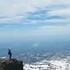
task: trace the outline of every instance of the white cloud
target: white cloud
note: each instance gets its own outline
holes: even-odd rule
[[[61,20],[61,22],[64,20],[68,21],[67,20],[69,21],[70,17],[69,18],[70,12],[70,0],[47,0],[49,1],[45,0],[11,0],[13,1],[7,0],[0,0],[0,23],[21,23],[19,22],[24,23],[25,23],[25,21],[21,22],[21,20],[27,16],[27,14],[26,16],[27,12],[36,12],[37,10],[44,9],[51,10],[47,13],[48,15],[45,14],[45,16],[49,16],[47,17],[52,16],[57,16],[55,15],[59,16],[58,15],[68,18],[66,19]],[[55,20],[49,20],[47,21],[51,21],[51,22]],[[2,18],[2,17],[6,17],[7,18]],[[35,24],[35,21],[31,21],[34,22]],[[64,7],[65,8],[62,7],[63,5]],[[27,18],[26,21],[28,21]],[[57,21],[59,21],[58,18]],[[61,7],[58,7],[59,6]]]
[[[64,39],[67,40],[67,39],[70,40],[70,25],[62,25],[62,26],[57,26],[55,25],[55,26],[39,26],[37,29],[33,29],[33,30],[17,29],[17,28],[14,29],[14,28],[12,30],[11,29],[9,30],[6,28],[6,30],[4,30],[2,29],[2,31],[0,31],[0,41],[4,40],[3,41],[9,40],[8,41],[14,40],[15,41],[15,40],[19,40],[20,41],[20,40],[23,40],[26,41],[27,40],[27,41],[30,41],[31,40],[33,41],[33,40],[39,40],[39,41],[43,39],[45,40],[56,39],[58,38],[58,39],[60,38],[60,39]],[[37,47],[40,46],[40,43],[39,42],[35,43],[32,45],[33,47]],[[0,29],[1,30],[1,29]]]
[[[38,47],[39,45],[40,44],[37,43],[33,44],[33,47]]]
[[[48,16],[61,16],[65,18],[70,18],[69,14],[70,16],[70,8],[65,8],[63,9],[54,10],[49,12],[48,11]]]
[[[51,38],[56,38],[57,37],[64,38],[64,37],[68,39],[70,36],[70,32],[69,34],[70,29],[70,25],[65,25],[63,26],[40,26],[37,30],[33,30],[32,33],[33,35],[39,37],[44,38],[48,38],[46,39]]]

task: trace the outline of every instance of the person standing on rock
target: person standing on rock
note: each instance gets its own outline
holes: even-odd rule
[[[12,53],[10,49],[8,49],[9,60],[10,58],[11,60],[12,54]]]

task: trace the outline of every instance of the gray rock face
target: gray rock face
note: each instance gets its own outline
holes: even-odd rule
[[[18,59],[10,59],[12,60],[4,59],[0,59],[0,70],[23,70],[23,62],[21,61],[16,60]]]

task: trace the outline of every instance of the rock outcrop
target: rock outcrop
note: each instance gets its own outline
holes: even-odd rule
[[[18,59],[10,59],[12,60],[4,59],[0,59],[0,70],[23,70],[23,62],[21,61],[16,60]]]

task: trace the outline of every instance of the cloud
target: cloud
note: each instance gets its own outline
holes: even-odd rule
[[[70,12],[70,8],[66,8],[62,9],[55,10],[48,12],[49,16],[55,16],[53,15],[60,16],[61,16],[65,18],[69,18],[70,20],[70,15],[69,17]]]
[[[69,23],[70,21],[70,15],[69,17],[70,13],[70,0],[60,0],[62,1],[58,0],[47,0],[49,1],[45,0],[22,0],[18,1],[20,0],[14,0],[16,1],[12,0],[12,1],[7,0],[3,0],[1,1],[0,2],[0,24],[37,24],[42,23],[55,22],[59,22],[57,23],[62,22],[60,23],[64,22],[62,23],[66,22]]]
[[[37,43],[33,44],[33,47],[38,47],[39,45],[40,44]]]
[[[5,29],[4,29],[0,27],[0,39],[1,43],[3,41],[33,41],[33,40],[37,42],[38,43],[35,43],[31,46],[36,47],[40,46],[40,42],[37,41],[47,40],[48,42],[48,40],[57,39],[70,40],[70,25],[69,24],[67,25],[63,25],[55,26],[57,25],[52,26],[48,26],[46,25],[47,26],[43,25],[45,26],[41,25],[43,26],[39,26],[35,29],[31,29],[30,31],[30,28],[34,28],[34,26],[33,26],[29,28],[28,27],[25,29],[24,29],[21,27],[19,28],[15,26],[14,28],[13,25],[11,30],[10,26],[8,27],[7,25],[6,29],[4,26]],[[20,30],[20,28],[21,28],[21,29]]]

